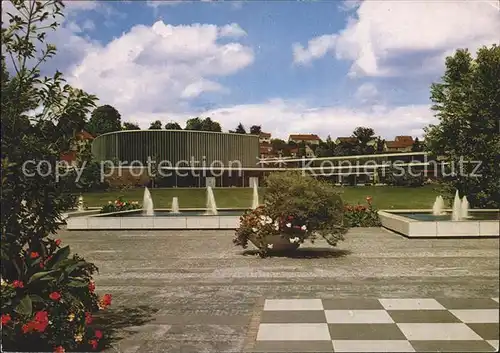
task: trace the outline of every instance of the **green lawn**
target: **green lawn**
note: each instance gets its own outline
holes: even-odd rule
[[[364,203],[366,196],[371,196],[376,207],[380,209],[388,209],[431,208],[435,199],[438,194],[434,186],[428,186],[417,188],[394,187],[384,186],[359,186],[357,187],[337,187],[343,196],[344,201],[351,204]],[[154,203],[155,208],[170,208],[172,197],[178,197],[180,208],[205,208],[206,196],[206,190],[202,188],[166,188],[164,189],[154,189],[150,190]],[[217,188],[213,190],[218,208],[243,208],[250,207],[252,203],[252,188]],[[138,201],[142,203],[144,189],[140,188],[126,191],[112,191],[82,194],[88,206],[101,206],[116,199],[120,195],[131,201]],[[260,197],[264,193],[266,189],[260,189]]]

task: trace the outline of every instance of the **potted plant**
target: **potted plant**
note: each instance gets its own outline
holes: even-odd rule
[[[257,247],[261,256],[274,252],[295,250],[306,240],[313,241],[320,234],[330,245],[335,246],[343,237],[347,230],[344,224],[344,209],[342,199],[331,184],[301,173],[293,171],[271,173],[265,180],[266,190],[264,197],[264,204],[256,209],[245,213],[240,219],[240,226],[236,231],[234,244],[246,248],[249,241]]]

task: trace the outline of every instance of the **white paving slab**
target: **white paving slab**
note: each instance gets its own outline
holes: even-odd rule
[[[498,309],[454,309],[449,311],[463,322],[466,323],[499,323],[499,313]]]
[[[325,310],[325,314],[327,323],[343,323],[347,324],[364,323],[394,323],[393,319],[390,316],[385,310]]]
[[[323,305],[321,299],[278,299],[274,300],[266,300],[264,306],[264,310],[269,311],[284,311],[307,310],[323,310]]]
[[[488,340],[487,342],[498,351],[500,347],[499,348],[500,344],[500,341],[498,340]]]
[[[408,341],[404,340],[332,340],[333,347],[335,352],[415,352],[414,348],[411,345]]]
[[[409,341],[416,340],[481,340],[483,339],[464,323],[398,323],[397,325]]]
[[[261,324],[257,336],[257,341],[300,341],[331,340],[328,325],[321,323],[305,323],[285,324],[282,323],[278,324]]]
[[[421,299],[379,299],[379,301],[386,310],[446,310],[439,302],[434,299],[428,298],[423,298]]]

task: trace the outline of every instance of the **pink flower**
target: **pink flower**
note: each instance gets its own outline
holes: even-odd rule
[[[53,292],[49,294],[49,298],[55,301],[59,301],[61,297],[61,294],[58,292]]]

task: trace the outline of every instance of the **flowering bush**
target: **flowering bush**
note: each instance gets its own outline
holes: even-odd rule
[[[345,223],[350,227],[376,227],[381,225],[377,210],[372,203],[372,199],[369,195],[366,199],[367,203],[366,205],[357,204],[359,205],[345,205]]]
[[[267,238],[278,234],[293,243],[302,244],[305,239],[313,241],[317,235],[323,236],[331,246],[335,246],[343,237],[347,230],[344,224],[342,199],[332,185],[301,173],[292,171],[271,173],[266,179],[266,192],[264,196],[264,206],[260,207],[253,211],[245,213],[240,220],[240,226],[236,231],[234,243],[245,248],[250,240],[259,248],[261,256],[270,250]]]
[[[236,236],[233,241],[235,245],[239,245],[246,249],[249,239],[252,239],[263,255],[273,248],[273,244],[268,244],[266,240],[270,236],[279,235],[285,238],[292,244],[301,244],[307,236],[307,226],[305,221],[291,215],[283,216],[279,216],[273,215],[269,208],[264,205],[250,211],[248,211],[240,217],[240,226],[236,231]]]
[[[1,292],[2,308],[1,312],[2,334],[2,340],[5,350],[46,351],[63,352],[76,349],[95,350],[100,346],[100,340],[104,335],[102,331],[93,329],[90,325],[92,321],[92,314],[111,305],[111,295],[107,294],[99,298],[95,291],[95,285],[91,278],[97,268],[76,255],[68,259],[70,252],[69,246],[60,247],[61,241],[46,238],[44,242],[46,246],[43,253],[29,249],[23,250],[19,257],[23,260],[24,275],[13,281],[1,279]]]
[[[141,208],[141,205],[136,201],[132,201],[132,202],[124,200],[122,196],[120,196],[113,202],[109,201],[108,204],[102,207],[100,213],[107,213],[123,211],[139,209]]]

